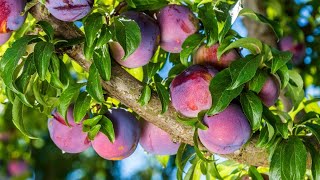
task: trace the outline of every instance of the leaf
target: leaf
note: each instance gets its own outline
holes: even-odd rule
[[[273,126],[271,125],[269,124],[271,123],[266,122],[266,125],[261,129],[258,141],[257,142],[256,146],[262,148],[266,148],[272,145],[272,143],[271,143],[275,136],[275,130]]]
[[[32,55],[31,53],[25,61],[22,73],[21,74],[16,80],[15,83],[17,87],[17,89],[21,92],[25,93],[26,89],[31,77],[36,71],[33,60],[33,53]]]
[[[248,174],[249,172],[249,174],[252,179],[253,180],[264,180],[263,176],[260,174],[256,168],[257,167],[251,166],[249,168]]]
[[[99,123],[100,120],[102,119],[103,115],[99,115],[95,116],[89,119],[84,120],[83,122],[83,126],[87,126],[92,127]]]
[[[49,38],[51,40],[55,39],[54,38],[54,30],[50,23],[49,23],[45,21],[40,21],[36,24],[40,25],[43,30]]]
[[[111,78],[111,60],[108,48],[108,46],[107,44],[100,49],[98,49],[94,52],[93,57],[94,64],[95,64],[98,71],[101,77],[104,81],[109,81]]]
[[[280,68],[277,72],[278,75],[280,79],[281,83],[281,89],[284,89],[287,85],[289,81],[290,75],[289,76],[289,71],[287,66],[284,66]]]
[[[98,13],[94,13],[88,16],[87,16],[84,22],[84,28],[86,40],[86,43],[89,48],[92,47],[97,36],[98,31],[99,32],[103,25],[103,18],[105,17]]]
[[[79,96],[80,88],[85,84],[80,84],[76,83],[74,84],[70,84],[61,94],[59,99],[60,103],[58,107],[57,106],[58,111],[62,116],[63,118],[67,120],[67,115],[66,117],[67,111],[68,109],[73,100],[74,99]]]
[[[199,17],[201,21],[203,24],[206,36],[207,36],[207,46],[211,46],[215,44],[218,40],[218,34],[219,30],[218,29],[218,24],[215,13],[211,4],[205,4],[203,7],[199,8]]]
[[[88,138],[92,141],[93,141],[97,134],[98,134],[101,127],[101,126],[102,125],[98,124],[94,126],[93,126],[88,133]]]
[[[223,54],[228,51],[232,49],[242,47],[248,49],[251,53],[255,55],[261,53],[263,48],[261,41],[260,41],[257,39],[249,37],[245,38],[242,38],[237,40],[233,42],[223,49],[222,50],[223,46],[219,46],[217,54],[218,54],[218,59],[220,59]]]
[[[99,38],[97,40],[96,47],[100,48],[107,44],[112,38],[112,34],[110,30],[109,29],[109,28],[105,23],[101,29],[101,32]]]
[[[312,176],[314,180],[320,180],[320,154],[319,150],[316,150],[313,146],[313,144],[306,143],[307,146],[311,155],[312,161],[311,169],[312,173]]]
[[[292,59],[293,55],[291,52],[287,51],[283,52],[284,51],[278,51],[277,49],[273,48],[272,51],[273,58],[272,61],[271,71],[273,74],[277,72],[281,67],[285,66],[287,62],[288,62]]]
[[[116,17],[114,21],[113,27],[115,39],[122,47],[125,53],[125,55],[122,59],[124,60],[129,56],[137,49],[140,44],[141,40],[141,34],[140,29],[138,25],[135,21],[123,18],[124,17]]]
[[[189,66],[188,59],[190,55],[196,48],[200,46],[200,45],[203,40],[203,36],[199,34],[192,34],[194,35],[190,35],[183,43],[182,46],[182,50],[180,54],[180,60],[183,65],[187,67]]]
[[[157,91],[158,94],[161,101],[162,106],[162,110],[161,112],[162,114],[166,112],[168,110],[169,102],[170,104],[169,94],[168,90],[160,83],[156,82],[158,83],[155,83]]]
[[[149,10],[158,10],[166,5],[167,5],[168,2],[165,0],[125,0],[131,8],[133,8],[140,11]]]
[[[242,93],[240,97],[240,103],[241,101],[242,108],[250,123],[253,131],[255,131],[259,129],[261,123],[262,117],[263,106],[261,101],[259,97],[254,93],[250,91],[248,92]]]
[[[225,69],[214,76],[210,83],[209,89],[210,89],[212,100],[212,106],[207,113],[210,116],[218,113],[224,110],[230,103],[230,102],[240,94],[244,86],[241,86],[235,89],[231,90],[226,89],[230,86],[231,81],[232,81],[230,76],[229,69]]]
[[[256,56],[247,56],[244,58],[233,62],[230,66],[230,73],[232,81],[231,85],[230,85],[229,89],[234,89],[251,80],[255,75],[259,67],[263,60],[263,56],[262,55],[258,55]]]
[[[100,125],[101,123],[101,132],[105,134],[108,138],[110,141],[110,142],[114,143],[115,139],[115,133],[112,121],[108,118],[105,116],[103,116],[99,123]]]
[[[269,25],[270,28],[272,28],[276,35],[278,39],[282,37],[283,33],[283,31],[279,23],[268,19],[262,15],[260,14],[255,13],[253,10],[245,8],[244,8],[240,11],[239,16],[245,16],[250,18],[256,21],[264,23],[268,25]]]
[[[232,18],[230,14],[227,16],[227,18],[223,26],[223,28],[220,32],[218,36],[219,42],[222,42],[224,38],[227,34],[231,28],[232,26]]]
[[[288,124],[283,122],[279,116],[274,114],[270,111],[268,107],[264,106],[263,107],[263,119],[264,119],[271,124],[284,139],[287,139],[289,135],[288,128]]]
[[[90,96],[98,102],[104,102],[104,97],[102,87],[100,80],[100,75],[99,77],[98,71],[96,67],[95,63],[92,63],[92,64],[89,70],[89,75],[86,89]]]
[[[75,123],[80,123],[81,121],[85,116],[90,107],[91,97],[87,95],[89,94],[86,92],[81,92],[78,97],[74,105],[73,115]]]
[[[282,141],[277,147],[271,159],[270,172],[271,179],[278,179],[289,180],[293,179],[298,180],[303,180],[305,175],[306,170],[307,152],[302,140],[297,137],[291,136],[288,141]]]
[[[142,92],[138,101],[139,102],[141,106],[143,106],[147,105],[150,100],[151,96],[151,90],[149,86],[150,85],[145,84],[142,90]]]
[[[308,130],[314,135],[319,142],[320,144],[320,125],[317,124],[307,123],[305,125]]]
[[[183,162],[182,164],[183,158],[182,160],[184,152],[186,149],[187,145],[183,143],[180,144],[182,145],[180,145],[176,155],[175,163],[177,167],[177,179],[182,180],[182,175],[184,167]]]
[[[35,45],[34,50],[34,60],[35,66],[41,80],[44,81],[46,77],[47,72],[50,64],[50,60],[52,55],[54,51],[54,45],[50,43],[46,42],[39,42]]]
[[[250,90],[254,92],[258,93],[260,92],[268,77],[268,73],[265,71],[258,69],[255,75],[249,82],[249,90]]]
[[[18,98],[15,98],[14,103],[13,101],[12,114],[12,119],[14,124],[19,131],[24,135],[30,138],[31,139],[37,139],[39,138],[35,137],[28,132],[25,127],[23,120],[23,109],[24,105],[20,102]]]
[[[198,157],[203,161],[209,163],[211,163],[215,160],[208,159],[206,158],[199,148],[199,140],[200,142],[198,135],[198,129],[196,128],[194,132],[193,140],[194,144],[194,148],[197,155],[197,157]]]
[[[45,100],[43,98],[44,95],[39,91],[42,89],[42,82],[44,81],[40,81],[38,76],[34,81],[32,85],[32,87],[33,93],[37,102],[45,107],[48,107],[49,106]]]

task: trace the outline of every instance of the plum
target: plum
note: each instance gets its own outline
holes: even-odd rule
[[[161,48],[168,52],[175,53],[180,53],[182,49],[182,45],[186,38],[191,35],[197,32],[199,20],[196,17],[192,12],[192,11],[185,6],[171,4],[161,9],[157,16],[160,27],[161,35],[161,39],[160,44]]]
[[[147,64],[153,56],[156,49],[159,43],[160,30],[158,25],[154,19],[144,13],[138,12],[129,11],[122,14],[125,17],[135,21],[138,25],[140,29],[141,33],[141,41],[138,47],[135,52],[125,59],[121,59],[124,57],[125,53],[121,45],[117,42],[110,42],[111,55],[118,63],[125,67],[130,68],[135,68],[143,66]]]
[[[68,107],[67,117],[69,125],[69,127],[65,122],[65,121],[61,115],[56,111],[53,112],[53,118],[50,118],[48,122],[48,127],[51,139],[56,145],[60,149],[65,152],[70,153],[79,153],[84,151],[89,148],[91,144],[86,133],[82,131],[82,122],[78,124],[74,122],[73,113],[73,106]]]
[[[45,5],[49,12],[56,18],[63,21],[67,22],[71,22],[76,21],[84,17],[88,14],[89,14],[93,6],[94,2],[94,0],[47,0]]]
[[[141,130],[140,144],[143,148],[143,149],[149,153],[157,155],[172,155],[176,154],[178,149],[180,145],[179,143],[174,143],[168,133],[167,133],[161,129],[151,123],[145,121],[145,122],[142,123]]]
[[[280,83],[278,79],[273,75],[269,75],[262,88],[258,94],[258,95],[262,101],[265,106],[269,107],[275,104],[278,98],[279,98],[280,92]]]
[[[10,160],[7,167],[8,172],[10,176],[20,176],[24,174],[28,171],[28,166],[26,162],[22,160]]]
[[[105,115],[112,121],[115,133],[115,140],[112,144],[109,140],[106,135],[101,132],[100,131],[92,142],[92,148],[96,151],[98,155],[105,159],[110,160],[120,160],[125,158],[131,155],[135,150],[139,141],[140,134],[140,130],[139,123],[133,114],[123,109],[117,108],[119,109],[110,109],[112,110]]]
[[[217,54],[217,50],[219,46],[219,44],[217,43],[209,47],[206,47],[206,45],[203,45],[198,48],[196,52],[193,56],[193,63],[196,64],[207,64],[211,65],[217,69],[221,70],[222,69],[229,67],[231,63],[239,58],[241,58],[240,57],[236,50],[234,49],[231,50],[222,55],[219,61],[218,62]]]
[[[170,90],[172,105],[178,112],[187,117],[196,117],[200,111],[209,109],[212,105],[212,101],[211,94],[209,90],[209,85],[212,78],[217,72],[213,67],[209,66],[196,65],[192,65],[180,74],[176,76],[173,80],[170,85]]]
[[[214,153],[221,154],[229,154],[234,152],[240,149],[242,145],[246,143],[249,139],[251,135],[251,128],[249,123],[245,115],[242,111],[241,107],[237,104],[231,103],[225,110],[213,116],[207,116],[206,114],[203,120],[203,123],[208,126],[208,130],[199,130],[198,135],[199,133],[199,138],[203,145],[210,151]]]
[[[285,51],[289,51],[293,53],[293,58],[292,60],[293,64],[297,65],[303,62],[303,58],[305,57],[305,52],[306,48],[304,43],[301,43],[294,40],[291,36],[287,36],[287,37],[282,38],[279,43],[279,46],[280,50]]]
[[[24,9],[26,3],[25,0],[0,0],[0,33],[5,33],[13,31],[19,29],[24,22],[25,20],[25,16],[22,16],[20,15]]]
[[[12,33],[10,32],[8,33],[0,33],[0,45],[2,45],[6,43],[10,38]]]

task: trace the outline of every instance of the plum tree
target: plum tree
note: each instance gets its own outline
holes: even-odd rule
[[[24,9],[25,5],[25,0],[0,0],[0,10],[1,8],[0,15],[0,33],[4,33],[12,31],[19,29],[24,22],[25,20],[25,16],[22,16],[20,15]]]
[[[141,41],[138,48],[135,51],[135,52],[125,59],[123,59],[125,53],[121,45],[117,42],[110,42],[111,55],[118,63],[125,67],[129,68],[133,68],[140,67],[148,63],[152,57],[159,43],[160,30],[158,25],[156,21],[152,18],[144,13],[131,11],[129,11],[122,14],[124,16],[135,21],[139,26],[141,33]]]
[[[234,49],[233,49],[227,52],[221,56],[220,60],[218,60],[217,53],[218,47],[219,49],[219,44],[217,43],[207,48],[205,44],[199,47],[193,56],[193,63],[196,64],[207,64],[211,65],[217,69],[221,70],[222,69],[229,67],[231,63],[241,57],[239,56],[238,52]]]
[[[111,109],[111,112],[105,115],[112,121],[115,134],[115,138],[114,142],[110,142],[106,135],[101,132],[100,131],[92,142],[92,147],[102,158],[110,160],[120,160],[125,158],[131,155],[135,150],[139,141],[140,133],[140,129],[139,124],[137,120],[133,114],[123,109],[120,108],[116,109]]]
[[[47,0],[45,5],[48,10],[52,15],[58,19],[63,21],[70,22],[76,21],[84,17],[91,11],[94,1],[95,0],[79,0],[75,1],[71,0]]]
[[[10,38],[12,34],[11,32],[7,33],[0,33],[0,45],[2,45],[7,42]]]
[[[293,53],[293,58],[292,60],[293,64],[297,65],[303,62],[303,58],[304,58],[306,54],[305,52],[306,48],[304,43],[301,43],[294,40],[292,36],[286,36],[280,40],[279,45],[280,50],[285,51],[289,51]]]
[[[240,149],[242,145],[246,143],[249,139],[251,135],[251,128],[249,123],[245,115],[242,111],[241,107],[236,104],[232,103],[223,111],[215,115],[211,116],[205,115],[204,120],[203,118],[203,123],[208,126],[208,130],[199,130],[198,132],[200,140],[205,147],[212,152],[220,154],[229,154],[234,152]]]
[[[213,67],[209,66],[196,65],[192,65],[180,74],[175,77],[171,83],[170,86],[171,101],[173,106],[178,112],[187,117],[197,117],[198,113],[203,110],[206,110],[210,108],[212,103],[211,94],[209,90],[209,85],[212,78],[217,72]]]
[[[195,16],[186,6],[172,5],[168,5],[160,10],[160,11],[157,15],[158,20],[160,27],[161,35],[161,39],[160,44],[161,48],[168,52],[175,53],[180,53],[182,49],[182,45],[186,38],[191,35],[197,32],[199,20]]]
[[[56,111],[53,112],[53,118],[48,119],[48,127],[51,139],[55,143],[58,148],[65,152],[70,153],[79,153],[84,151],[90,147],[91,143],[88,138],[86,133],[82,131],[82,122],[78,124],[74,122],[73,113],[73,108],[71,105],[68,109],[68,110],[67,114],[68,126],[62,116]]]
[[[160,155],[172,155],[176,154],[178,149],[180,145],[180,143],[174,143],[168,133],[159,128],[151,123],[144,121],[141,125],[141,131],[140,144],[146,152],[153,154]]]
[[[273,75],[269,75],[262,88],[258,94],[258,95],[262,101],[265,106],[269,107],[275,104],[279,97],[280,93],[280,84],[278,79]]]

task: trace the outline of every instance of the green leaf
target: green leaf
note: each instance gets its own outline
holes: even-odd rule
[[[268,77],[268,73],[266,71],[258,69],[255,76],[249,81],[249,90],[250,90],[254,92],[258,93],[260,92]]]
[[[222,42],[224,38],[227,34],[231,28],[232,26],[231,22],[232,18],[230,14],[227,16],[227,18],[225,22],[221,31],[218,36],[219,42]]]
[[[281,67],[285,66],[287,62],[289,62],[292,58],[293,54],[291,52],[287,51],[283,52],[284,51],[278,51],[277,49],[273,48],[272,51],[273,58],[272,61],[271,71],[273,74],[277,72]]]
[[[45,100],[43,98],[44,95],[41,93],[42,87],[43,84],[41,83],[45,83],[43,81],[39,80],[39,77],[37,77],[33,83],[32,86],[33,93],[37,102],[45,107],[48,107],[49,106]]]
[[[96,115],[98,116],[94,116],[93,118],[87,119],[83,121],[83,126],[87,126],[92,127],[99,123],[99,122],[102,118],[104,116],[100,115]]]
[[[189,66],[188,59],[191,53],[198,47],[199,47],[203,40],[203,36],[199,34],[194,34],[190,36],[183,42],[182,46],[182,50],[180,54],[180,60],[183,65],[187,67]]]
[[[91,97],[87,95],[89,94],[86,92],[81,92],[78,97],[74,105],[73,115],[75,123],[80,123],[81,121],[85,116],[90,107]]]
[[[234,89],[238,87],[251,80],[255,75],[259,67],[263,60],[263,56],[262,55],[259,55],[255,56],[247,56],[244,58],[233,62],[230,66],[230,73],[232,81],[231,85],[230,85],[229,89]]]
[[[99,38],[97,40],[96,47],[100,48],[107,44],[112,38],[112,34],[110,30],[109,29],[105,23],[101,29],[101,32]]]
[[[208,112],[206,113],[211,116],[218,113],[224,110],[230,103],[230,102],[240,94],[244,86],[241,86],[235,89],[231,90],[227,89],[232,81],[230,76],[229,69],[225,69],[214,76],[210,83],[209,89],[210,89],[212,100],[212,106]]]
[[[112,141],[112,144],[115,140],[115,133],[112,121],[108,118],[105,116],[103,116],[99,123],[100,125],[101,123],[101,129],[100,131],[107,136],[111,143]]]
[[[254,93],[250,91],[248,92],[242,93],[240,97],[240,103],[241,101],[242,108],[250,123],[253,131],[255,131],[259,129],[261,123],[262,117],[263,106],[261,101],[259,97]]]
[[[25,93],[26,89],[31,77],[36,71],[33,60],[33,53],[32,55],[31,53],[25,61],[22,73],[21,74],[16,80],[15,83],[17,87],[17,89],[21,92]]]
[[[101,127],[101,125],[100,124],[96,124],[98,125],[93,126],[88,133],[88,137],[91,141],[94,140],[94,139],[99,132],[99,131]]]
[[[71,84],[62,92],[60,97],[59,99],[60,103],[58,107],[57,106],[58,111],[67,122],[67,115],[66,117],[67,111],[68,109],[73,100],[78,97],[80,90],[80,88],[85,84],[79,84],[75,83],[77,84]]]
[[[156,74],[161,68],[161,62],[157,63],[156,63],[149,62],[147,65],[143,66],[144,76],[144,82],[149,83],[151,82],[153,78]]]
[[[23,119],[23,111],[24,105],[20,102],[18,98],[15,98],[14,103],[13,101],[12,114],[12,118],[13,122],[17,129],[19,129],[20,132],[31,139],[37,139],[39,138],[35,137],[28,132],[24,124]]]
[[[51,40],[55,39],[54,38],[54,30],[50,23],[49,23],[45,21],[40,21],[36,24],[39,24],[43,30],[49,38]]]
[[[158,10],[163,7],[167,5],[169,3],[165,0],[125,0],[131,8],[133,8],[140,11],[149,10]]]
[[[101,77],[104,81],[109,81],[111,77],[111,60],[108,48],[108,46],[107,44],[100,49],[98,49],[94,52],[93,57],[94,64],[95,64],[98,71]]]
[[[320,151],[314,148],[313,145],[313,144],[306,143],[307,146],[311,155],[312,161],[311,172],[312,170],[312,176],[314,180],[320,180]]]
[[[114,21],[113,28],[115,39],[122,47],[125,53],[125,55],[122,59],[124,60],[129,56],[137,49],[140,44],[141,40],[141,34],[140,29],[138,25],[135,21],[123,18],[124,17],[116,17]]]
[[[256,21],[264,23],[268,25],[269,25],[270,28],[272,28],[276,35],[278,39],[282,37],[283,33],[283,31],[279,23],[268,19],[262,15],[260,14],[255,13],[253,10],[245,8],[244,8],[240,11],[239,16],[245,16],[250,18]]]
[[[196,123],[199,121],[198,118],[199,117],[194,118],[190,118],[184,117],[178,114],[177,113],[177,117],[176,120],[180,123],[185,124],[183,125],[195,127]]]
[[[266,148],[272,145],[272,143],[275,137],[275,130],[273,126],[271,125],[269,124],[271,123],[266,122],[266,125],[261,129],[258,141],[257,142],[256,146],[262,148]]]
[[[260,41],[257,39],[249,37],[245,38],[242,38],[235,41],[230,44],[226,47],[224,48],[223,46],[219,46],[218,51],[218,59],[220,59],[223,54],[228,51],[232,49],[241,47],[244,48],[248,49],[252,54],[256,55],[261,53],[263,48],[261,41]]]
[[[103,18],[105,17],[98,13],[94,13],[88,16],[87,16],[84,22],[84,28],[86,40],[86,43],[88,47],[92,47],[97,36],[98,31],[99,32],[103,25]]]
[[[320,125],[317,124],[307,123],[305,125],[308,130],[314,135],[319,142],[320,144]]]
[[[44,81],[46,77],[47,72],[50,64],[50,60],[52,55],[54,51],[54,45],[50,43],[46,42],[39,42],[35,45],[34,50],[34,60],[35,66],[41,80]]]
[[[288,67],[286,66],[284,66],[280,68],[277,72],[278,75],[280,79],[281,83],[281,89],[284,89],[287,85],[289,81],[290,77]]]
[[[86,89],[90,96],[98,102],[104,102],[104,97],[101,83],[99,74],[97,69],[95,63],[92,63],[92,64],[89,70],[89,75]]]
[[[303,180],[306,172],[307,152],[306,148],[301,139],[297,137],[290,137],[289,140],[281,143],[282,145],[279,149],[277,148],[272,158],[271,163],[270,169],[271,175],[271,179],[275,179],[281,175],[280,179],[287,180]],[[276,173],[273,172],[278,172]]]
[[[220,174],[217,168],[217,166],[216,162],[211,162],[213,163],[208,163],[208,169],[209,173],[207,174],[209,174],[215,179],[223,180],[221,179],[223,179]]]
[[[219,32],[218,28],[218,24],[214,10],[211,4],[205,4],[203,7],[199,8],[199,17],[201,21],[203,24],[206,36],[207,36],[207,46],[211,46],[215,44],[218,40],[218,32]]]
[[[199,148],[199,140],[200,142],[198,135],[198,129],[196,128],[194,132],[193,140],[194,144],[194,148],[197,155],[201,160],[208,163],[211,163],[215,160],[208,159],[206,158]]]
[[[151,96],[151,90],[148,84],[145,84],[142,90],[142,92],[138,101],[139,102],[141,106],[143,106],[147,105],[150,100]]]
[[[270,123],[284,139],[287,139],[289,135],[288,128],[288,124],[286,122],[282,122],[281,118],[277,115],[273,114],[269,109],[268,107],[264,106],[263,107],[263,119]]]
[[[175,163],[177,167],[177,179],[182,180],[182,177],[184,166],[182,162],[183,162],[183,156],[184,152],[186,149],[187,145],[183,143],[182,142],[177,152],[176,156]]]
[[[162,110],[161,112],[162,114],[166,112],[168,110],[169,102],[170,104],[169,94],[168,90],[160,83],[156,82],[158,83],[155,83],[157,91],[158,94],[161,101],[162,106]]]
[[[257,167],[251,166],[249,168],[248,174],[249,172],[249,174],[252,179],[253,180],[264,180],[263,176],[260,174],[256,168]]]

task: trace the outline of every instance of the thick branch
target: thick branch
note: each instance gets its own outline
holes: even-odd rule
[[[112,68],[112,79],[108,82],[101,82],[104,88],[109,95],[117,99],[137,113],[140,116],[144,119],[154,124],[170,134],[173,140],[179,142],[183,142],[192,145],[193,143],[193,136],[194,130],[191,128],[181,124],[176,121],[176,112],[172,106],[170,106],[167,112],[161,115],[161,101],[154,93],[148,105],[143,107],[136,101],[138,100],[143,87],[141,83],[129,74],[116,63]],[[83,36],[82,32],[72,24],[68,23],[62,22],[47,14],[45,9],[39,5],[34,6],[29,12],[38,20],[44,20],[50,23],[54,27],[57,36],[60,36],[66,39],[77,38]],[[256,137],[254,137],[241,151],[236,154],[228,155],[224,157],[234,160],[238,162],[258,166],[268,166],[267,156],[269,155],[263,150],[255,147]],[[82,45],[77,45],[65,51],[66,53],[87,71],[92,63],[88,61],[84,57]]]

